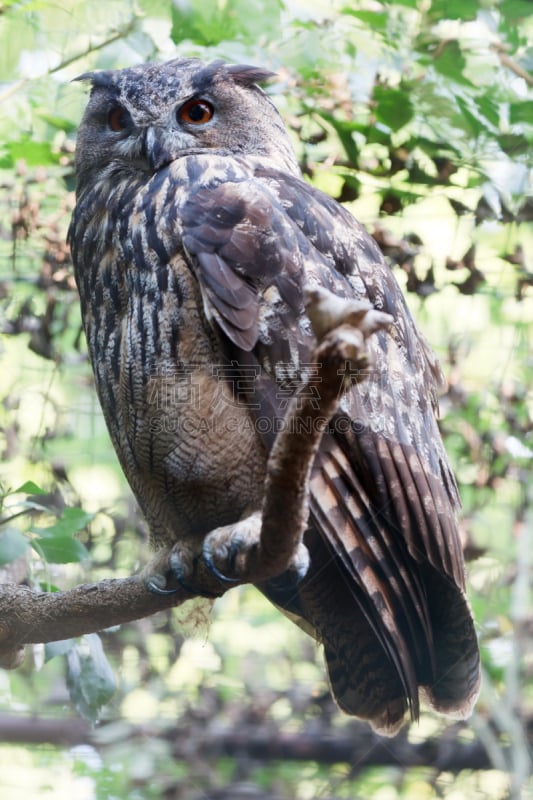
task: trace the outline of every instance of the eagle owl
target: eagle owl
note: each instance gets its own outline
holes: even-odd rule
[[[310,558],[307,572],[297,584],[287,573],[259,585],[266,597],[323,645],[332,692],[341,710],[367,720],[381,734],[394,735],[408,712],[417,719],[421,697],[437,710],[461,718],[470,714],[479,687],[479,656],[473,621],[464,590],[464,565],[455,516],[459,496],[436,423],[436,393],[442,378],[439,367],[409,314],[399,287],[371,237],[344,207],[303,180],[288,135],[274,104],[258,86],[272,74],[260,68],[191,59],[83,74],[93,89],[78,134],[76,154],[77,199],[69,234],[85,330],[99,398],[117,455],[149,525],[154,547],[168,549],[185,540],[199,552],[208,532],[260,511],[268,452],[289,399],[304,382],[314,391],[311,358],[313,339],[304,304],[304,286],[323,287],[339,297],[366,300],[393,318],[392,331],[379,331],[368,340],[375,368],[343,397],[323,437],[310,477],[309,518],[304,540]]]

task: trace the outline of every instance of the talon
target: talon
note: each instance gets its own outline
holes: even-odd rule
[[[178,583],[185,588],[187,588],[185,581],[186,573],[191,571],[189,568],[188,572],[184,567],[183,560],[180,555],[173,549],[168,556],[168,561],[169,571]]]
[[[146,579],[145,584],[147,590],[154,594],[163,595],[170,595],[175,594],[181,590],[177,587],[173,588],[166,588],[167,582],[163,574],[155,574]],[[168,572],[171,573],[180,586],[187,591],[195,594],[194,590],[182,580],[181,575],[173,568]]]
[[[185,570],[183,568],[183,563],[179,556],[176,552],[172,552],[169,556],[169,563],[170,571],[177,582],[182,589],[194,596],[200,595],[207,598],[214,598],[218,596],[216,594],[203,589],[196,588],[187,582],[185,578],[186,574]],[[193,559],[196,563],[197,558]],[[166,590],[170,593],[171,590]]]
[[[215,565],[213,562],[212,553],[211,549],[205,540],[203,550],[203,559],[206,566],[215,577],[223,583],[232,584],[240,583],[240,578],[235,578],[224,575]],[[233,566],[234,565],[235,557],[239,550],[239,546],[233,543],[231,547],[228,559],[228,563]]]
[[[163,588],[159,586],[156,578],[152,578],[145,581],[145,585],[148,591],[155,594],[162,595],[169,595],[177,593],[180,590],[177,588],[173,588],[171,589],[167,588]]]

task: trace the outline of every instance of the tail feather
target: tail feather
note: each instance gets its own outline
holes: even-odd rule
[[[332,692],[341,710],[366,720],[382,735],[395,735],[408,713],[417,720],[422,698],[439,712],[463,718],[470,713],[479,691],[479,654],[472,615],[464,591],[464,577],[453,510],[442,498],[432,476],[425,475],[417,455],[395,445],[379,445],[379,457],[372,467],[373,485],[365,471],[353,469],[353,445],[349,456],[331,441],[317,456],[310,483],[310,525],[305,537],[312,561],[309,572],[296,588],[282,577],[260,587],[269,598],[323,645]]]

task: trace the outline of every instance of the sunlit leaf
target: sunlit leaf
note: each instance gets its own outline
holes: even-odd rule
[[[388,23],[389,16],[388,12],[369,11],[353,9],[349,7],[345,7],[342,11],[342,13],[358,18],[362,22],[370,26],[374,30],[378,30],[385,29]]]
[[[81,542],[68,536],[49,534],[45,536],[41,536],[36,540],[31,540],[31,544],[37,552],[41,553],[49,562],[58,564],[77,563],[90,559],[89,551]]]
[[[255,37],[267,34],[273,35],[279,31],[281,5],[279,0],[228,0],[224,4],[214,0],[188,0],[187,4],[179,1],[171,5],[172,27],[171,37],[177,43],[189,39],[198,44],[208,46],[235,39],[240,39],[253,42]]]
[[[82,530],[93,520],[95,515],[84,511],[83,509],[75,507],[68,507],[63,510],[61,515],[54,524],[46,527],[36,527],[32,528],[33,532],[38,533],[41,537],[68,536],[72,536]]]
[[[27,481],[15,489],[10,493],[14,494],[16,493],[37,494],[46,494],[46,492],[35,483],[32,481]]]
[[[10,142],[4,145],[5,155],[0,158],[0,168],[6,169],[13,168],[20,161],[24,161],[29,167],[46,165],[57,164],[59,160],[58,154],[53,151],[51,143],[33,141],[28,138],[23,138],[17,141]]]

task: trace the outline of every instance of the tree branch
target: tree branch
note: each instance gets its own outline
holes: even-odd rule
[[[254,564],[253,583],[284,572],[300,546],[307,521],[308,476],[325,426],[336,409],[341,395],[368,362],[364,340],[375,331],[390,324],[393,319],[368,305],[336,298],[328,292],[313,289],[308,298],[308,311],[318,342],[314,355],[313,379],[319,376],[321,390],[319,399],[304,386],[291,402],[268,461],[265,494],[258,552],[259,563]],[[191,590],[177,584],[172,594],[158,594],[148,591],[143,574],[123,579],[105,580],[95,584],[85,584],[68,591],[55,593],[36,592],[26,587],[8,584],[0,585],[0,667],[15,668],[22,662],[23,644],[53,641],[81,635],[141,618],[183,603],[195,596]],[[228,591],[228,583],[218,577],[202,558],[197,558],[187,585],[202,587],[202,592],[217,597]]]
[[[462,725],[451,725],[441,735],[418,742],[410,741],[406,732],[393,739],[384,739],[371,731],[365,724],[354,722],[344,731],[332,731],[328,727],[310,732],[287,732],[271,724],[245,721],[244,717],[226,725],[210,725],[208,721],[188,720],[187,715],[177,724],[161,730],[160,726],[134,725],[125,728],[124,739],[130,741],[160,737],[172,743],[173,755],[176,760],[190,760],[194,753],[203,760],[224,757],[246,757],[264,762],[283,761],[305,762],[310,761],[323,765],[350,764],[354,773],[373,766],[427,767],[456,774],[465,769],[473,770],[490,769],[493,764],[482,742],[478,739],[462,741],[460,737]],[[106,749],[105,724],[95,729],[81,719],[71,717],[64,719],[0,715],[0,742],[28,744],[48,744],[71,747],[87,743],[99,749]]]

